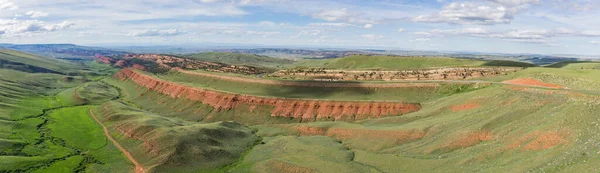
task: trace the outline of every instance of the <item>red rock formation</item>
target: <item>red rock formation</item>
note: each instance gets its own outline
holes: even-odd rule
[[[115,66],[124,68],[125,67],[127,66],[127,62],[124,60],[120,60],[116,62],[115,65]]]
[[[103,56],[97,56],[96,59],[99,63],[108,64],[113,64],[111,63],[115,62],[115,60],[111,58]]]
[[[227,93],[204,89],[186,86],[172,82],[165,81],[145,75],[130,69],[123,69],[114,76],[122,80],[128,80],[152,90],[168,95],[174,98],[183,98],[204,103],[213,106],[217,111],[233,109],[240,103],[255,105],[268,105],[276,107],[271,112],[271,116],[288,117],[311,121],[315,119],[357,120],[399,115],[417,111],[421,108],[420,104],[393,102],[344,101],[332,101],[310,100],[261,97],[247,95]]]
[[[133,64],[132,67],[133,68],[141,70],[145,70],[148,69],[144,66],[139,64]]]

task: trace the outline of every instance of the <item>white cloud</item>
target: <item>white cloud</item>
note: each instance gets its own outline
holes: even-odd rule
[[[538,3],[541,1],[539,0],[490,0],[488,1],[494,2],[506,7],[513,7],[518,6],[531,4]]]
[[[199,2],[204,3],[213,3],[221,1],[222,0],[199,0]]]
[[[309,23],[308,26],[324,26],[341,27],[355,27],[357,26],[349,23]]]
[[[362,35],[362,38],[374,40],[376,39],[380,39],[385,38],[385,37],[381,35],[369,34],[366,34]]]
[[[22,20],[24,21],[18,20],[0,20],[0,26],[1,36],[7,37],[18,36],[27,33],[51,32],[62,30],[70,28],[75,25],[73,22],[65,21],[61,23],[53,24],[47,24],[46,22],[35,20]]]
[[[500,6],[489,6],[477,4],[472,2],[468,2],[460,3],[455,2],[443,7],[441,11],[436,14],[430,15],[422,15],[414,18],[411,20],[418,22],[440,23],[461,24],[484,24],[488,25],[490,24],[509,23],[513,18],[513,12],[509,11],[506,7]]]
[[[365,23],[364,28],[369,29],[373,27],[373,24],[366,24]]]
[[[600,44],[600,41],[591,41],[588,43],[596,45]]]
[[[474,24],[483,25],[504,24],[508,24],[513,20],[515,15],[523,11],[530,4],[539,3],[539,0],[488,0],[492,3],[469,2],[471,1],[463,2],[453,2],[445,6],[436,14],[426,15],[422,15],[412,18],[413,21],[420,22],[438,23],[461,24]]]
[[[169,29],[163,30],[153,29],[149,29],[147,30],[131,32],[129,35],[135,37],[168,37],[182,35],[187,33],[176,29]]]
[[[331,22],[335,22],[340,21],[352,23],[371,24],[375,22],[373,20],[365,19],[361,15],[357,13],[353,13],[349,12],[350,11],[345,8],[341,9],[329,10],[323,10],[315,14],[313,14],[313,18],[315,18],[325,20]]]
[[[264,26],[276,26],[277,24],[273,22],[269,21],[261,21],[259,24],[259,25]]]
[[[283,2],[288,0],[240,0],[239,3],[239,4],[244,5],[254,5],[264,3],[279,2]]]
[[[48,25],[44,26],[45,31],[56,31],[66,29],[71,27],[75,25],[75,23],[68,21],[63,21],[63,22],[56,24]]]
[[[410,42],[423,42],[428,41],[431,39],[429,38],[417,38],[409,41]]]
[[[341,9],[337,10],[333,10],[321,11],[321,12],[314,15],[313,16],[313,17],[321,19],[328,21],[335,21],[346,20],[352,16],[347,10],[348,9]]]
[[[402,28],[400,28],[396,31],[399,32],[403,32],[406,31]]]
[[[321,35],[330,31],[331,30],[325,29],[308,29],[306,30],[302,30],[297,34],[293,36],[291,36],[288,38],[294,39],[299,38],[304,36],[308,36],[313,37],[319,36],[323,37]]]
[[[30,17],[31,18],[39,18],[46,17],[50,14],[48,13],[37,11],[27,11],[29,12],[25,13],[25,15]]]
[[[257,31],[241,29],[237,28],[232,28],[234,29],[214,29],[205,31],[205,35],[206,34],[227,35],[237,37],[252,36],[269,37],[271,36],[280,34],[282,32],[268,31]]]
[[[466,36],[486,38],[495,38],[507,40],[511,41],[531,43],[556,43],[551,38],[560,37],[600,37],[600,32],[594,31],[580,31],[563,28],[559,28],[552,30],[517,30],[495,31],[491,31],[487,29],[483,28],[465,28],[458,30],[445,30],[435,29],[430,31],[422,32],[415,32],[412,34],[431,37],[432,36]]]
[[[4,0],[0,0],[0,11],[5,10],[17,10],[19,7],[14,3],[10,1]]]

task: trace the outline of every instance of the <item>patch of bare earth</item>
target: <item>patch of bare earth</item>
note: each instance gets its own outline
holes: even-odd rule
[[[291,128],[294,130],[301,136],[327,136],[332,137],[339,140],[347,140],[355,138],[369,138],[374,140],[381,139],[389,139],[394,140],[398,143],[408,142],[420,139],[426,135],[426,131],[422,130],[380,130],[362,129],[340,128],[326,128],[318,127],[300,126],[296,126]]]
[[[451,107],[452,111],[455,112],[465,111],[475,109],[481,107],[481,105],[477,103],[467,103],[463,104],[457,105]]]
[[[505,81],[502,82],[504,83],[518,85],[530,86],[535,87],[541,87],[559,89],[564,89],[565,87],[559,85],[548,83],[543,82],[535,79],[527,78],[519,78],[521,79],[516,79]]]
[[[476,145],[482,142],[487,141],[493,140],[493,135],[491,132],[487,131],[476,131],[474,132],[470,132],[461,134],[459,138],[448,143],[441,148],[454,149],[464,148]]]
[[[549,149],[559,145],[567,144],[570,142],[565,138],[569,138],[569,133],[562,131],[550,131],[546,132],[536,132],[530,133],[522,137],[517,141],[505,147],[509,149],[514,149],[519,148],[523,150],[538,150]]]

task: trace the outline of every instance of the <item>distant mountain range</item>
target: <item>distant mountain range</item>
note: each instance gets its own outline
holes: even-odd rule
[[[84,46],[72,44],[0,44],[0,48],[22,51],[44,56],[70,60],[88,60],[93,58],[97,55],[108,56],[120,56],[130,53],[151,53],[180,55],[205,52],[223,52],[251,54],[267,56],[286,59],[323,59],[336,58],[359,54],[372,55],[388,55],[411,56],[437,56],[461,58],[491,60],[513,60],[529,62],[539,65],[545,65],[565,61],[575,61],[577,60],[596,61],[598,57],[593,56],[575,55],[553,55],[531,54],[515,54],[493,53],[467,52],[437,51],[401,50],[367,49],[346,49],[324,48],[282,48],[278,47],[272,48],[267,47],[259,48],[250,46],[214,45],[198,44],[200,45],[170,46],[158,46],[154,45],[140,46],[104,46],[100,47]]]
[[[0,44],[0,49],[10,49],[25,52],[31,53],[43,56],[56,58],[60,59],[75,60],[84,60],[93,59],[97,55],[110,56],[123,55],[128,53],[124,51],[113,50],[105,48],[83,46],[71,44]]]

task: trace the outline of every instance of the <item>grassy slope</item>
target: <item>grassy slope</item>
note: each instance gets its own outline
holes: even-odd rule
[[[494,66],[511,67],[536,67],[537,65],[531,63],[525,62],[514,61],[506,60],[492,60],[483,64],[483,66]]]
[[[386,100],[410,102],[420,102],[445,96],[453,93],[453,90],[460,87],[466,87],[461,84],[448,84],[438,88],[334,88],[312,87],[283,86],[252,83],[246,83],[227,81],[209,77],[190,75],[174,72],[170,72],[163,75],[155,75],[165,80],[172,81],[195,87],[199,87],[228,92],[253,95],[271,97],[296,98],[330,100]]]
[[[304,67],[317,68],[317,67],[333,69],[375,69],[398,70],[407,70],[427,68],[438,67],[446,67],[479,66],[486,62],[485,61],[461,59],[438,57],[409,57],[387,56],[375,56],[353,55],[345,57],[333,59],[319,60],[306,60],[295,63],[294,66],[299,67]]]
[[[71,162],[65,163],[61,162],[55,163],[44,171],[50,172],[55,170],[58,172],[67,168],[77,168],[81,162],[85,157],[90,163],[88,171],[109,172],[127,172],[129,166],[124,155],[110,143],[107,140],[102,130],[101,126],[94,121],[89,114],[89,110],[95,106],[79,106],[77,107],[65,108],[54,111],[49,114],[51,120],[47,127],[49,128],[54,137],[64,140],[66,146],[80,150],[87,154],[77,155],[67,158]]]
[[[519,71],[518,72],[503,76],[496,76],[480,79],[483,80],[496,81],[498,82],[511,79],[518,78],[531,78],[543,81],[549,83],[557,84],[563,86],[573,89],[587,91],[592,92],[597,91],[600,86],[600,73],[598,73],[598,70],[590,69],[571,68],[570,69],[568,65],[566,68],[528,68],[527,70]],[[576,64],[579,65],[586,65],[584,64]]]
[[[600,62],[582,62],[578,63],[570,63],[560,68],[571,69],[585,69],[600,70]]]
[[[293,63],[293,61],[285,59],[275,58],[264,56],[255,55],[247,54],[233,53],[211,52],[206,53],[190,54],[183,56],[188,58],[206,61],[213,62],[219,62],[227,64],[240,65],[258,66],[267,67],[277,67]]]
[[[385,172],[525,172],[529,171],[540,172],[597,172],[595,165],[599,163],[597,154],[600,150],[596,146],[600,140],[599,130],[600,120],[597,116],[600,112],[595,105],[600,104],[600,95],[580,93],[570,91],[554,91],[539,89],[515,89],[504,86],[494,86],[472,92],[455,95],[424,103],[422,111],[398,117],[393,117],[364,121],[360,125],[340,122],[332,123],[313,123],[298,125],[270,126],[256,126],[259,130],[258,134],[264,137],[286,135],[297,135],[296,127],[313,127],[347,132],[351,137],[339,136],[344,133],[325,133],[333,138],[338,139],[355,153],[354,161],[368,165]],[[539,79],[548,82],[566,78],[570,81],[589,80],[600,81],[594,72],[586,70],[579,70],[531,68],[507,78],[535,77],[540,74],[547,74],[556,78]],[[425,135],[420,138],[412,140],[408,139],[408,132]],[[396,131],[391,134],[406,134],[383,137],[375,134],[386,134],[386,131]],[[366,130],[375,130],[375,133],[361,133]],[[259,146],[255,152],[266,151]],[[298,166],[311,165],[307,163]],[[469,108],[463,105],[474,106]],[[261,168],[255,164],[256,169]]]
[[[343,172],[347,173],[377,172],[376,169],[370,167],[353,161],[354,153],[338,142],[330,138],[322,136],[302,137],[288,136],[286,137],[268,138],[264,140],[265,144],[256,147],[244,157],[243,163],[239,165],[231,172],[315,172],[318,170],[322,172]]]
[[[11,70],[0,69],[0,101],[3,105],[0,109],[2,113],[0,119],[4,119],[1,129],[5,129],[0,134],[0,139],[1,143],[0,148],[1,153],[0,160],[3,164],[0,164],[0,170],[25,170],[29,167],[38,167],[55,159],[67,156],[72,150],[49,141],[40,134],[40,128],[45,122],[43,118],[36,117],[42,114],[44,109],[48,109],[62,106],[60,102],[53,99],[53,94],[65,88],[73,86],[80,83],[75,81],[67,82],[63,80],[64,76],[53,74],[34,74]]]
[[[102,140],[98,136],[98,127],[90,124],[84,111],[90,107],[74,107],[85,103],[77,101],[81,98],[74,97],[77,86],[82,85],[85,78],[96,79],[110,71],[106,66],[77,66],[32,55],[13,51],[3,51],[0,58],[4,60],[9,59],[21,62],[31,69],[54,68],[60,68],[61,72],[78,74],[82,71],[91,76],[66,76],[57,74],[41,73],[30,73],[7,69],[0,69],[0,172],[6,171],[71,172],[86,169],[96,172],[112,172],[127,171],[128,165],[122,158],[114,157],[120,153],[110,145],[106,145],[98,141],[93,145],[86,146],[82,145],[74,145],[84,143],[87,136],[95,133],[96,140]],[[98,101],[107,100],[94,93],[108,93],[96,89],[85,95]],[[80,87],[85,90],[90,87]]]
[[[217,172],[225,166],[236,163],[241,154],[257,142],[258,138],[250,129],[239,124],[232,122],[200,123],[165,117],[137,109],[118,102],[108,102],[94,111],[103,119],[106,119],[105,124],[109,125],[109,129],[120,129],[120,132],[114,130],[113,133],[120,141],[144,166],[152,172],[197,172],[195,171]],[[123,131],[129,134],[124,136]]]
[[[2,65],[6,68],[10,68],[27,71],[28,70],[34,72],[40,69],[45,69],[49,71],[65,74],[73,73],[77,71],[77,67],[69,62],[56,59],[41,57],[36,55],[10,50],[0,50],[0,60],[16,63],[22,64],[24,65]],[[33,69],[32,67],[37,68]]]

